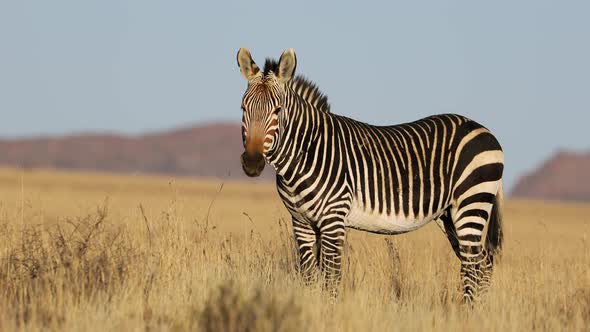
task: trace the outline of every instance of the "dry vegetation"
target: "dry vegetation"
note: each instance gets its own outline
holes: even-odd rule
[[[335,305],[329,302],[319,287],[304,287],[295,274],[295,254],[287,215],[272,186],[226,183],[221,187],[221,182],[132,176],[120,177],[92,174],[71,174],[43,171],[0,170],[0,330],[84,330],[88,331],[121,330],[289,331],[296,330],[476,330],[590,330],[590,206],[522,201],[508,203],[505,218],[506,241],[504,254],[497,268],[493,286],[485,303],[471,311],[459,304],[458,263],[444,237],[434,224],[407,235],[388,237],[351,231],[348,237],[342,295]]]

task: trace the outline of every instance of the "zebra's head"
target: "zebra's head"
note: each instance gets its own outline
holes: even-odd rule
[[[289,49],[282,53],[278,64],[268,59],[264,72],[256,65],[247,49],[241,48],[237,55],[237,61],[241,72],[248,82],[248,86],[242,98],[242,109],[243,113],[242,128],[242,135],[245,151],[241,156],[241,161],[244,172],[251,177],[259,176],[264,169],[266,156],[275,146],[278,140],[279,128],[279,115],[285,102],[285,86],[293,77],[297,63],[295,54],[293,49]]]

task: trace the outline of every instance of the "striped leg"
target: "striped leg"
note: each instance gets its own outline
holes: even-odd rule
[[[478,249],[464,243],[461,247],[457,233],[449,212],[445,212],[436,222],[447,237],[455,254],[461,261],[461,277],[464,284],[464,301],[469,302],[473,301],[474,297],[482,295],[487,291],[491,283],[491,277],[493,265],[493,257],[482,247]],[[467,256],[463,253],[474,252],[478,252],[480,249],[481,255]]]
[[[484,256],[485,258],[480,265],[480,273],[481,273],[478,292],[481,296],[485,295],[489,289],[491,282],[493,267],[493,256],[484,249]]]
[[[473,246],[461,246],[462,254],[471,250],[469,258],[463,257],[461,261],[461,277],[463,282],[464,290],[463,299],[465,303],[471,303],[479,299],[487,289],[488,283],[483,287],[483,283],[484,275],[488,275],[485,269],[489,269],[491,276],[491,265],[487,267],[488,257],[487,253],[484,248]]]
[[[338,288],[341,278],[341,270],[342,254],[345,238],[345,229],[343,219],[339,217],[334,217],[329,220],[322,222],[320,227],[321,237],[321,264],[323,275],[325,279],[325,285],[332,298],[336,298],[338,295]]]
[[[307,285],[311,284],[317,280],[317,274],[319,263],[319,252],[317,252],[319,235],[312,227],[309,223],[299,221],[293,217],[292,219],[295,238],[297,243],[300,261],[299,266],[299,272]]]
[[[457,203],[458,209],[452,211],[456,236],[459,248],[459,257],[461,261],[461,276],[464,287],[464,301],[470,303],[486,292],[490,284],[493,265],[493,260],[486,250],[484,244],[486,227],[491,212],[494,199],[494,195],[486,193],[477,193]]]

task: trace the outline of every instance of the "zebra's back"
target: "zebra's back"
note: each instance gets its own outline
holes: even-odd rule
[[[347,222],[349,227],[380,233],[401,233],[413,230],[438,217],[450,206],[476,185],[495,181],[501,178],[503,166],[503,154],[500,146],[495,137],[483,126],[463,116],[452,114],[443,114],[428,117],[414,122],[391,126],[372,126],[342,117],[340,125],[343,143],[348,140],[347,156],[349,185],[352,189],[352,200]],[[490,191],[496,190],[490,187]]]

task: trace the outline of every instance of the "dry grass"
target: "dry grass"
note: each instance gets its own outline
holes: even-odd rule
[[[304,287],[295,274],[296,260],[289,219],[272,186],[226,183],[220,191],[220,181],[200,181],[132,176],[120,177],[95,174],[72,174],[44,171],[25,172],[5,169],[0,173],[0,330],[86,330],[144,330],[265,331],[320,330],[489,330],[590,330],[590,206],[537,202],[508,202],[505,218],[506,236],[505,252],[495,274],[494,283],[486,302],[472,311],[459,304],[458,263],[444,237],[434,224],[402,236],[389,237],[350,231],[348,236],[342,294],[337,303],[331,304],[319,287]]]

